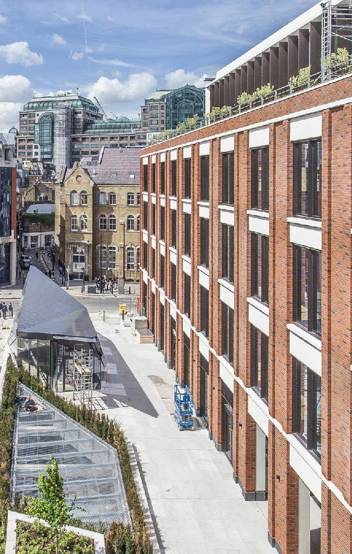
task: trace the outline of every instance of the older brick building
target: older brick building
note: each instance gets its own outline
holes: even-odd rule
[[[277,68],[286,87],[277,94],[243,110],[233,109],[235,115],[144,150],[141,162],[142,199],[141,302],[157,344],[180,382],[189,385],[199,416],[203,418],[215,447],[224,452],[233,468],[233,474],[246,499],[268,502],[268,539],[279,552],[347,554],[352,551],[352,523],[351,452],[352,442],[351,311],[352,145],[352,89],[350,60],[341,71],[326,75],[318,63],[319,78],[296,88],[287,86],[288,80],[305,65],[313,46],[320,44],[321,5],[317,6],[230,65],[230,77],[222,70],[207,101],[224,103],[217,87],[231,93],[226,80],[242,74],[239,93],[252,89],[251,64],[268,63],[273,77]],[[258,88],[267,82],[264,73],[256,73]]]

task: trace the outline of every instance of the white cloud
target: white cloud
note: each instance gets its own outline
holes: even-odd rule
[[[83,60],[84,54],[85,53],[76,51],[74,52],[73,52],[71,56],[72,60],[77,61],[81,60],[82,58]]]
[[[178,88],[187,84],[194,85],[200,87],[204,87],[205,85],[204,80],[204,76],[200,76],[192,72],[188,72],[183,69],[177,69],[177,70],[170,72],[165,75],[165,79],[166,87],[170,89]]]
[[[42,55],[37,53],[30,50],[28,42],[23,41],[19,42],[15,42],[4,45],[0,45],[0,56],[6,63],[11,64],[18,64],[26,66],[30,66],[43,63],[43,59]]]
[[[77,16],[78,19],[84,22],[93,23],[93,19],[88,15],[86,13],[82,13]]]
[[[89,56],[88,59],[89,60],[94,63],[98,64],[107,65],[118,67],[133,67],[133,65],[118,59],[97,58]]]
[[[52,41],[54,45],[62,46],[66,45],[66,41],[63,36],[60,35],[56,33],[55,32],[52,36]]]
[[[4,16],[0,14],[0,25],[6,24],[7,22],[7,17]]]
[[[31,98],[33,92],[30,81],[27,77],[20,75],[7,75],[0,77],[0,103],[9,102],[16,102],[25,101]]]
[[[131,101],[146,97],[144,96],[156,88],[157,82],[155,78],[152,74],[145,72],[140,73],[130,74],[125,81],[115,78],[110,79],[106,77],[102,76],[94,83],[85,88],[91,97],[97,96],[100,101],[108,103]]]
[[[19,110],[23,107],[22,103],[10,102],[0,102],[0,129],[7,132],[12,126],[18,127]]]
[[[68,24],[70,22],[68,18],[67,17],[60,14],[54,12],[53,15],[62,22]]]

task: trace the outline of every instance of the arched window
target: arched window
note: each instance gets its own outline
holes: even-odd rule
[[[130,246],[131,247],[127,247],[126,252],[126,266],[127,270],[134,270],[135,266],[135,254],[134,247]]]
[[[112,245],[108,247],[108,268],[112,270],[115,270],[116,264],[116,247]]]
[[[132,215],[128,215],[127,218],[127,231],[134,231],[135,227],[135,223],[134,216]]]
[[[112,231],[116,231],[116,216],[112,214],[109,217],[109,230]]]
[[[105,245],[98,245],[97,247],[98,267],[99,270],[104,270],[106,269],[106,265],[107,249]]]
[[[99,230],[106,230],[107,228],[107,219],[105,214],[101,214],[99,218]]]
[[[127,205],[129,206],[131,206],[135,205],[135,198],[134,193],[127,193]]]
[[[135,223],[135,230],[138,231],[140,230],[140,217],[139,214],[136,218]]]
[[[70,194],[70,202],[71,206],[77,206],[78,204],[78,195],[77,191],[73,190]]]
[[[84,214],[80,216],[80,227],[81,231],[86,231],[88,227],[88,219],[87,215]]]
[[[88,203],[88,195],[86,191],[81,191],[80,194],[80,203],[82,206],[86,206]]]
[[[71,218],[71,231],[78,231],[78,222],[77,215],[72,215]]]

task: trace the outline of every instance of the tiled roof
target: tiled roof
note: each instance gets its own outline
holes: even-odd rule
[[[101,156],[100,161],[97,165],[86,167],[91,177],[96,184],[139,184],[140,168],[140,156],[141,148],[125,148],[121,149],[115,148],[104,148]]]

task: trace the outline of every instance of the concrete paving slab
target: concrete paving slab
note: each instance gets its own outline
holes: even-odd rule
[[[274,552],[267,540],[267,503],[245,502],[239,487],[233,480],[231,466],[224,454],[216,450],[205,429],[189,432],[179,432],[170,410],[172,406],[172,395],[175,373],[166,366],[162,356],[153,345],[139,345],[130,330],[119,326],[118,334],[97,314],[93,321],[101,334],[111,341],[117,352],[117,373],[130,398],[125,407],[106,410],[109,416],[115,418],[123,427],[129,440],[134,443],[137,450],[150,501],[163,542],[163,552],[174,554],[266,554]],[[139,404],[141,389],[157,414],[153,415]],[[129,371],[135,380],[133,388],[129,384]],[[121,359],[127,367],[120,371]],[[126,375],[127,385],[124,381]]]

